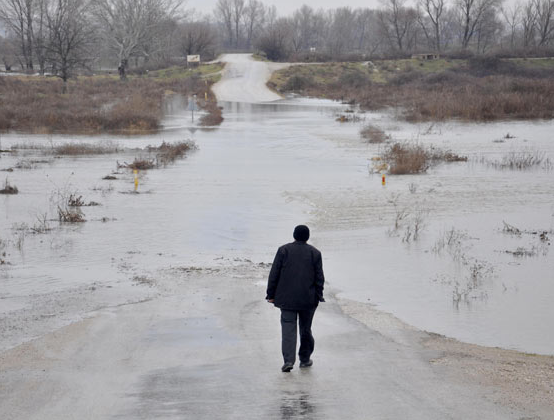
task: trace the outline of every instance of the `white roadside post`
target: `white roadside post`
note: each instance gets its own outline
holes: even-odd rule
[[[198,95],[194,94],[193,97],[189,97],[188,109],[191,111],[192,116],[192,120],[194,123],[194,112],[197,108],[196,100],[197,96]]]

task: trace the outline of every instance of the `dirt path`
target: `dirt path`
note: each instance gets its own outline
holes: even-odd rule
[[[251,54],[225,54],[218,60],[227,63],[222,78],[212,89],[219,101],[255,103],[276,101],[282,98],[267,88],[266,83],[269,79],[273,71],[289,66],[289,64],[273,63],[257,61],[253,59]]]

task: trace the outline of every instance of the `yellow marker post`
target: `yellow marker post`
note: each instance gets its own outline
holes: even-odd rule
[[[134,180],[135,192],[139,191],[138,190],[139,179],[138,178],[138,170],[136,169],[133,170],[134,176]]]
[[[385,186],[386,184],[386,177],[384,172],[382,175],[382,185]]]

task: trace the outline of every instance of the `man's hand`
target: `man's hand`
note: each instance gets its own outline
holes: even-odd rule
[[[267,299],[267,302],[270,303],[274,303],[275,299]]]

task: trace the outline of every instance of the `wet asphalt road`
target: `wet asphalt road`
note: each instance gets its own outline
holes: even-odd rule
[[[12,350],[1,357],[0,415],[2,419],[336,419],[411,419],[415,420],[474,419],[521,419],[521,415],[487,401],[492,391],[460,384],[428,360],[438,355],[427,352],[419,344],[421,334],[412,330],[394,332],[403,339],[395,341],[344,315],[331,297],[317,310],[314,322],[316,345],[313,368],[281,373],[279,311],[263,300],[263,288],[250,280],[228,277],[186,278],[180,286],[171,286],[171,292],[150,301],[101,310],[91,319],[73,325]]]

